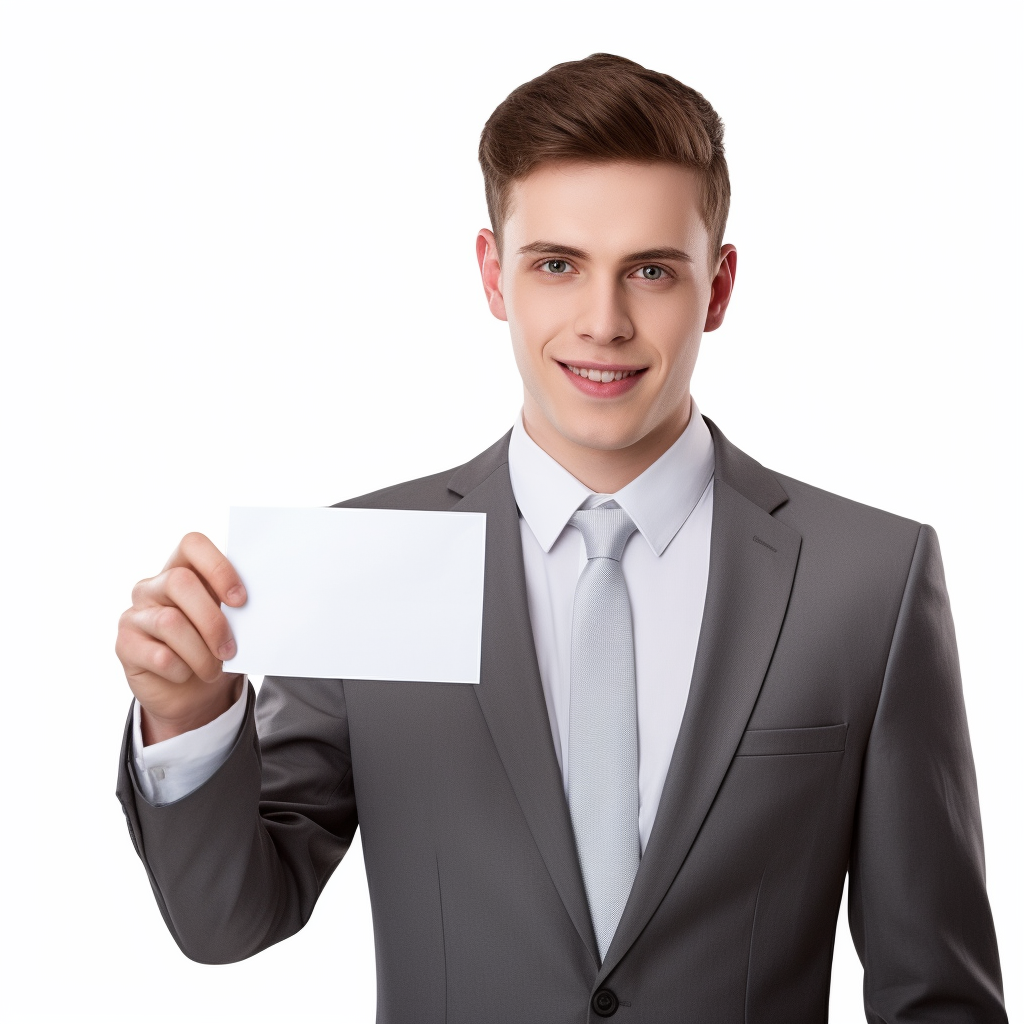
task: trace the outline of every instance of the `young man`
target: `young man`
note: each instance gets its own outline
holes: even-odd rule
[[[833,937],[845,876],[850,873],[850,925],[865,968],[865,1003],[870,1021],[1004,1021],[998,958],[985,888],[979,807],[937,540],[931,528],[850,502],[764,469],[698,414],[688,389],[702,333],[720,326],[734,285],[736,250],[722,241],[730,194],[719,119],[694,90],[618,57],[600,55],[558,67],[513,92],[488,121],[479,146],[492,225],[476,239],[483,286],[493,315],[508,321],[525,395],[522,416],[507,436],[465,466],[344,503],[351,506],[486,512],[488,535],[480,686],[266,678],[259,696],[220,665],[235,649],[218,601],[240,606],[246,593],[231,565],[203,536],[186,536],[161,574],[137,585],[116,647],[136,699],[124,738],[118,793],[168,927],[187,956],[212,963],[244,958],[300,929],[360,825],[375,925],[380,1021],[735,1021],[812,1022],[826,1019]]]

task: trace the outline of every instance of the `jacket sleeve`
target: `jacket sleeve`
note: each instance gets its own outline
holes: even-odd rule
[[[266,677],[258,698],[250,684],[244,723],[226,761],[203,785],[178,801],[159,807],[147,802],[137,783],[131,757],[131,715],[122,745],[117,790],[135,848],[143,862],[165,922],[182,951],[193,960],[210,964],[239,961],[300,930],[309,918],[320,892],[351,843],[357,824],[343,681]]]
[[[864,995],[867,1020],[873,1024],[1006,1022],[996,941],[986,888],[980,812],[954,633],[937,538],[931,527],[922,526],[907,580],[864,762],[850,866],[849,913],[852,936],[864,968]]]

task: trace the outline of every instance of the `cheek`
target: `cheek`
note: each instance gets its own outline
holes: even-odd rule
[[[649,339],[660,353],[664,363],[665,376],[674,376],[692,366],[701,339],[704,317],[698,317],[692,307],[680,308],[659,310],[648,322]]]
[[[545,345],[564,330],[567,318],[564,302],[558,302],[552,288],[524,289],[513,291],[511,296],[506,295],[506,307],[511,336],[519,359],[521,355],[535,361],[541,359]]]

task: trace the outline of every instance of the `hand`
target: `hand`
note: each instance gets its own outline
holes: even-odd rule
[[[235,641],[219,602],[238,608],[246,602],[245,586],[226,557],[203,534],[189,533],[182,540],[159,575],[135,584],[131,606],[120,618],[115,651],[124,668],[128,684],[142,708],[143,741],[147,745],[202,726],[226,711],[241,694],[242,675],[223,671],[222,661],[235,655]]]

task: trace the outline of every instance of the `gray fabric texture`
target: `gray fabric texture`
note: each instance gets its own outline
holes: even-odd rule
[[[630,892],[640,860],[637,701],[632,617],[626,581],[620,561],[626,542],[638,528],[622,508],[605,506],[576,512],[568,521],[583,537],[588,561],[580,574],[574,596],[570,656],[570,714],[568,803],[600,959],[605,957]]]
[[[654,826],[607,956],[598,953],[532,641],[516,508],[507,471],[507,436],[463,467],[351,500],[348,506],[476,511],[488,514],[481,678],[478,686],[268,677],[249,702],[244,725],[224,766],[189,797],[159,808],[146,803],[133,778],[128,719],[116,791],[163,917],[184,954],[217,964],[245,958],[299,930],[359,827],[374,922],[379,1024],[598,1024],[590,1001],[603,989],[617,996],[614,1024],[819,1024],[827,1019],[833,938],[847,870],[850,877],[850,926],[865,969],[864,1004],[870,1024],[1005,1022],[996,939],[985,889],[980,813],[952,624],[937,540],[932,528],[852,502],[767,470],[729,443],[709,420],[715,444],[714,505],[708,590],[689,696]],[[339,1019],[344,1019],[345,963],[338,963]],[[303,978],[272,978],[267,984],[302,985]]]

